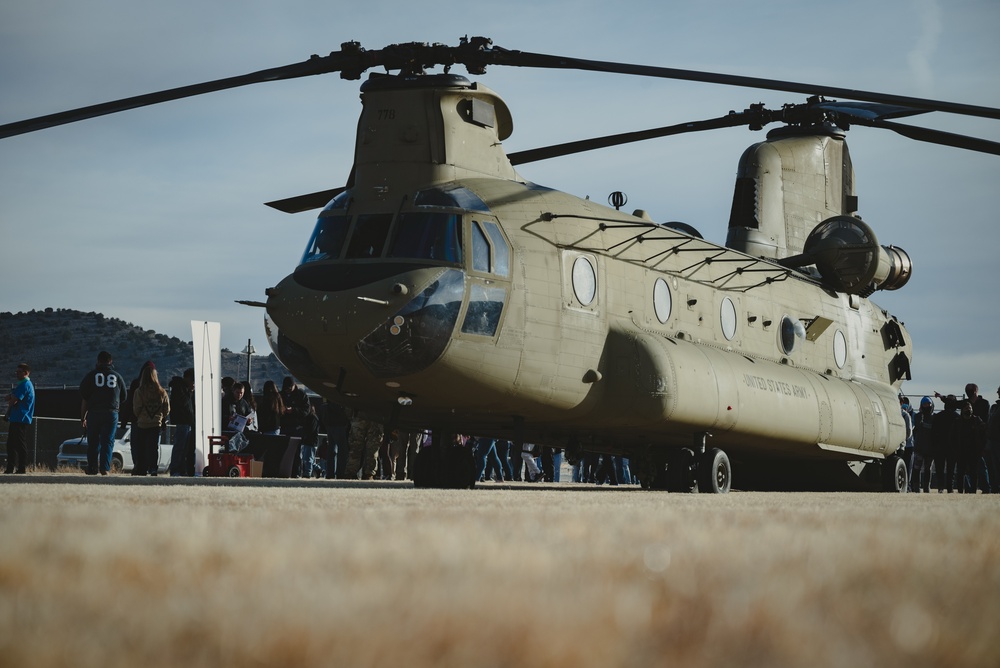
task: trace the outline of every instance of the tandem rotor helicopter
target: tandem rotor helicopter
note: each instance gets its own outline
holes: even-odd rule
[[[481,36],[454,45],[407,43],[369,51],[352,41],[325,57],[236,77],[154,93],[0,126],[0,138],[162,102],[250,84],[335,72],[350,80],[380,66],[363,84],[353,169],[344,187],[268,203],[288,213],[322,209],[299,266],[265,294],[265,327],[272,350],[290,372],[321,396],[401,428],[494,436],[579,450],[627,455],[646,488],[727,493],[735,476],[740,485],[799,486],[812,477],[836,486],[872,480],[888,492],[906,490],[906,464],[895,454],[905,437],[897,398],[901,382],[910,378],[911,339],[899,320],[869,300],[874,291],[901,289],[913,271],[905,250],[880,243],[873,229],[859,218],[852,163],[844,136],[852,124],[888,129],[916,140],[1000,155],[998,143],[894,122],[900,118],[936,111],[1000,119],[999,109],[792,82],[504,50]],[[495,66],[588,70],[802,93],[808,101],[773,110],[757,105],[716,118],[506,154],[502,143],[512,132],[512,114],[497,93],[450,70],[459,63],[474,77]],[[608,207],[531,182],[514,168],[522,164],[657,137],[734,126],[756,129],[781,123],[739,158],[726,245],[712,244],[686,223],[656,222],[644,210],[626,211],[624,194],[612,193]]]

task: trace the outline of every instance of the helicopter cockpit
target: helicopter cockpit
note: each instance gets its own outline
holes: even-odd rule
[[[359,357],[373,374],[383,377],[405,375],[426,368],[442,354],[459,324],[460,335],[496,337],[509,291],[512,250],[485,203],[468,188],[451,183],[420,190],[396,213],[350,214],[350,191],[342,192],[321,212],[299,267],[295,271],[294,280],[306,288],[334,293],[356,289],[380,281],[399,278],[394,291],[405,296],[409,290],[403,277],[417,270],[440,269],[415,287],[420,291],[358,342]]]

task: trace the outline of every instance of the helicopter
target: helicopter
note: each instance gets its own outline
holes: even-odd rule
[[[408,43],[368,51],[350,41],[338,51],[296,64],[0,126],[0,138],[128,109],[255,83],[336,72],[350,81],[379,66],[362,85],[354,162],[345,186],[268,203],[286,213],[321,209],[298,268],[266,292],[264,327],[275,355],[302,382],[321,396],[396,427],[433,430],[443,443],[451,433],[484,435],[628,457],[645,486],[672,491],[728,492],[734,481],[796,484],[818,475],[840,484],[873,476],[885,491],[906,490],[906,465],[896,453],[905,437],[897,393],[910,374],[913,344],[901,321],[868,299],[877,291],[901,289],[913,272],[909,256],[899,247],[882,245],[860,216],[845,134],[853,124],[888,129],[913,139],[999,155],[1000,144],[894,122],[932,110],[1000,119],[998,109],[798,83],[511,51],[476,36],[454,45]],[[589,70],[775,90],[807,95],[807,102],[770,110],[759,105],[711,119],[506,154],[502,143],[513,131],[513,116],[499,94],[450,70],[459,63],[474,77],[494,66]],[[726,243],[714,244],[683,222],[655,222],[644,210],[624,211],[626,195],[613,192],[607,206],[534,183],[516,171],[521,164],[657,137],[741,125],[757,130],[774,122],[783,124],[746,150],[739,162]]]

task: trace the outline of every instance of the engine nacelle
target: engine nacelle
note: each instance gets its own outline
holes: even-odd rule
[[[826,285],[840,292],[867,295],[879,289],[892,290],[898,289],[907,283],[912,273],[912,261],[903,249],[892,246],[880,246],[872,229],[859,218],[843,215],[828,218],[814,228],[805,242],[802,254],[785,259],[782,264],[798,267],[814,264]]]

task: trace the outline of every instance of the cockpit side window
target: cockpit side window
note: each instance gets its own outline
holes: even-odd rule
[[[321,215],[318,220],[311,239],[302,260],[303,264],[309,262],[326,259],[334,259],[339,257],[344,245],[350,225],[350,217],[343,215]]]
[[[497,224],[490,221],[483,221],[482,223],[492,243],[493,253],[492,273],[505,277],[509,277],[510,273],[510,250]]]
[[[509,277],[510,269],[510,250],[497,224],[490,221],[473,221],[471,225],[472,245],[472,267],[473,271],[492,274],[504,277]]]
[[[400,214],[396,223],[394,236],[389,248],[388,257],[415,259],[427,259],[459,264],[463,258],[462,251],[461,218],[458,214],[427,212],[410,212]]]
[[[477,222],[473,222],[471,226],[472,232],[472,266],[473,270],[478,272],[489,273],[491,269],[491,258],[490,245],[483,230]]]
[[[347,250],[346,258],[371,258],[380,257],[384,248],[392,218],[392,214],[371,214],[358,216]]]

